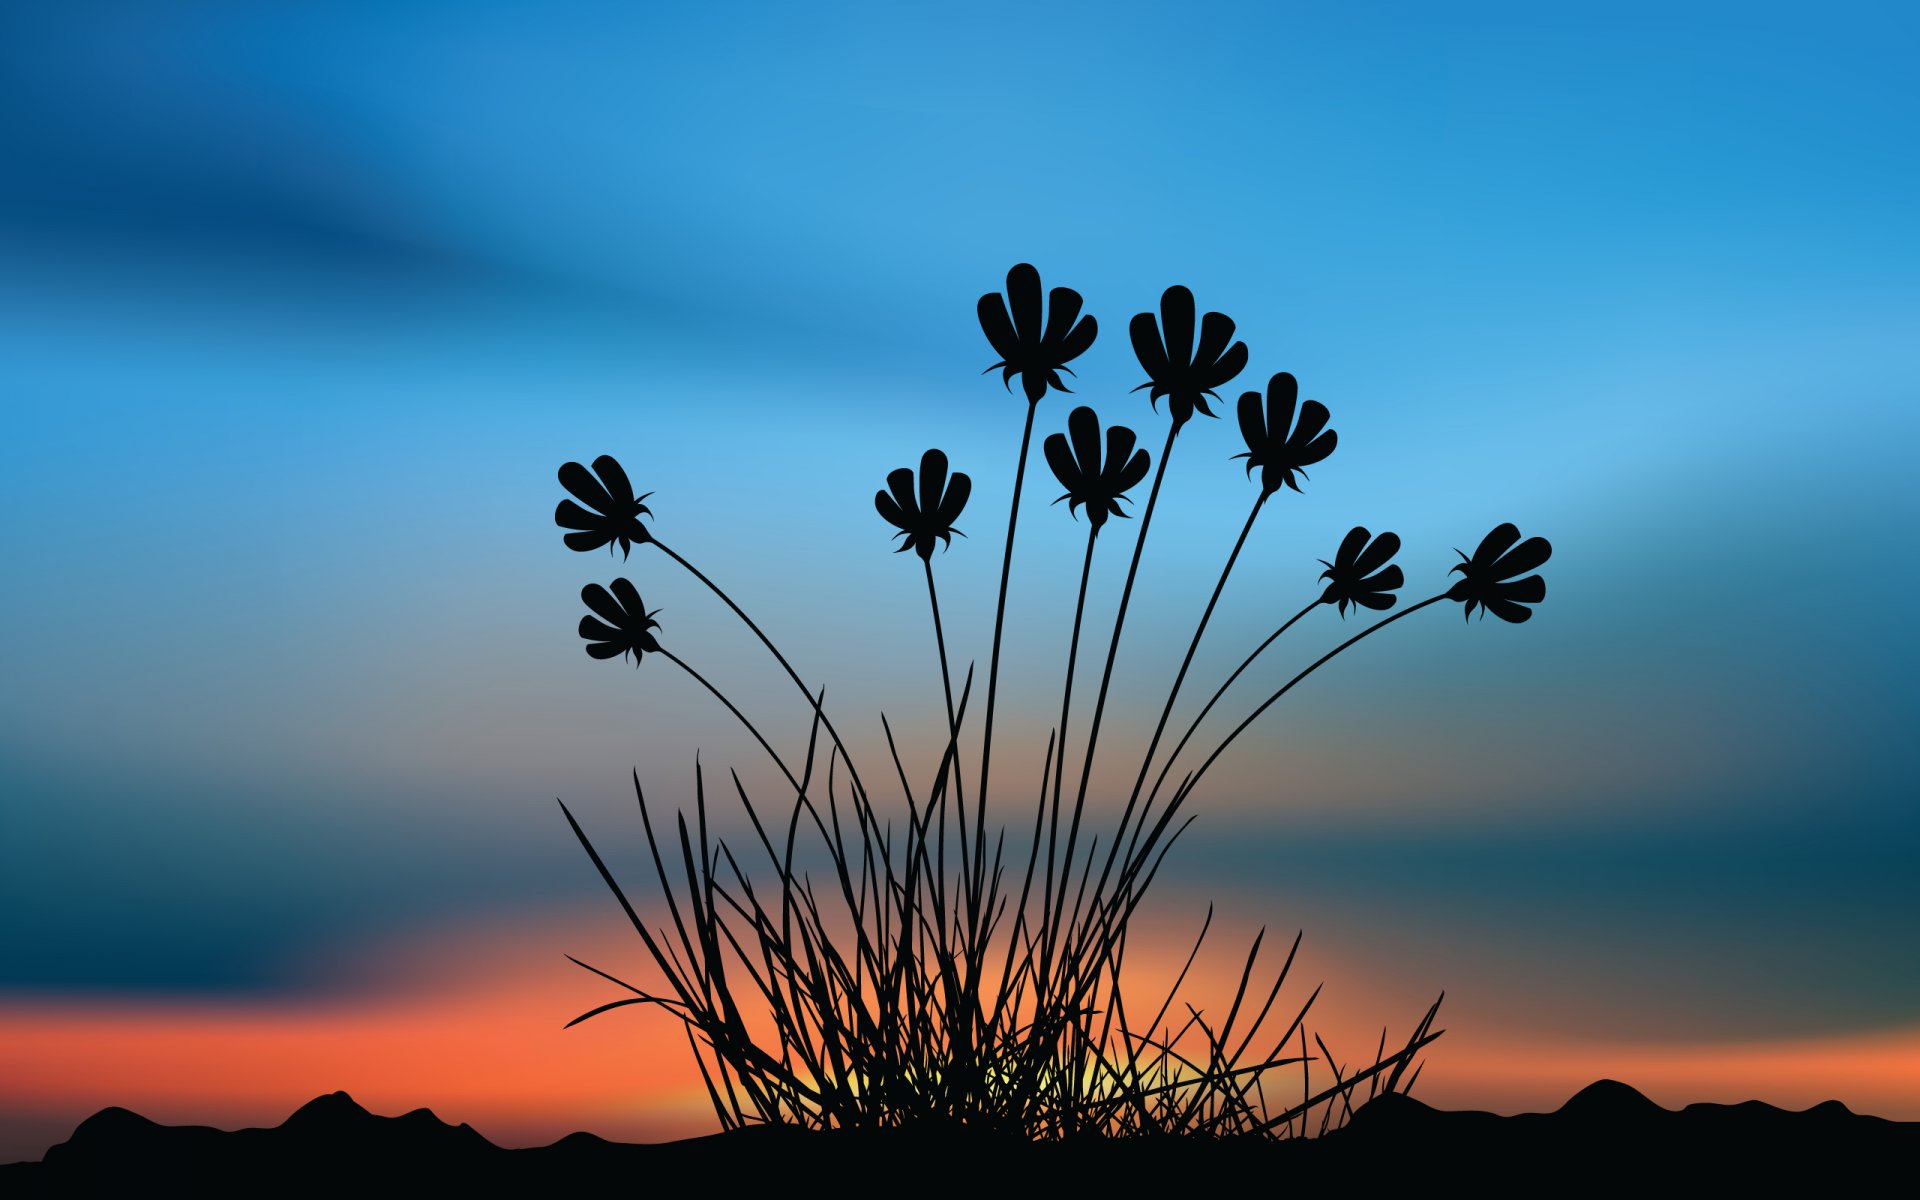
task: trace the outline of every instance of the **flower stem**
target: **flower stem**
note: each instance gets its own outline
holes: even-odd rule
[[[982,747],[982,763],[976,800],[975,879],[969,882],[970,922],[977,930],[980,880],[985,855],[984,818],[990,772],[992,739],[997,691],[997,675],[1002,641],[1006,601],[1018,514],[1036,409],[1038,400],[1029,400],[1018,458],[1000,579],[990,659],[988,692],[983,724]]]
[[[1067,842],[1065,861],[1071,868],[1097,745],[1097,741],[1118,647],[1143,550],[1175,440],[1182,426],[1176,421],[1170,427],[1142,518],[1112,633],[1089,731],[1087,745]],[[1060,908],[1064,906],[1066,884],[1071,869],[1063,869],[1060,881],[1060,891],[1053,905],[1056,924]]]
[[[1148,794],[1141,818],[1143,822],[1171,768],[1206,717],[1238,678],[1261,654],[1298,621],[1322,603],[1317,598],[1291,617],[1245,658],[1218,688],[1189,726],[1167,759]]]
[[[1078,644],[1081,632],[1092,559],[1099,529],[1097,525],[1090,529],[1080,577],[1064,682],[1061,713],[1056,740],[1056,754],[1048,831],[1048,855],[1043,895],[1042,926],[1050,932],[1052,927],[1048,917],[1052,902],[1058,823],[1071,697],[1076,670]],[[1041,978],[1047,977],[1050,958],[1051,936],[1043,948]],[[1025,910],[1026,894],[1024,887],[1019,910]]]
[[[1115,836],[1115,849],[1117,849],[1119,834],[1125,830],[1131,817],[1173,707],[1214,610],[1253,526],[1270,493],[1263,490],[1253,505],[1227,559],[1188,646],[1151,739]]]
[[[856,790],[862,797],[867,794],[852,757],[830,719],[825,714],[821,704],[782,653],[766,634],[730,596],[695,566],[657,538],[649,538],[650,542],[695,577],[727,605],[758,638],[774,657],[820,718],[846,764]]]
[[[740,722],[768,754],[785,777],[797,796],[805,790],[784,761],[747,717],[713,684],[683,660],[662,647],[658,652],[678,666],[719,700]]]
[[[1150,851],[1154,841],[1181,803],[1197,786],[1202,776],[1230,745],[1269,708],[1297,685],[1338,654],[1381,629],[1418,611],[1448,598],[1444,592],[1413,605],[1379,621],[1347,639],[1294,676],[1250,713],[1221,743],[1183,784],[1156,826],[1154,836],[1149,838],[1142,855]]]

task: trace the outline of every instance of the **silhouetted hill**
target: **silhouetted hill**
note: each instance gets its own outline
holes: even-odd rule
[[[117,1106],[94,1114],[39,1162],[0,1167],[0,1193],[9,1196],[127,1195],[172,1192],[202,1196],[285,1195],[349,1189],[360,1195],[438,1194],[513,1195],[602,1187],[627,1190],[665,1179],[724,1191],[768,1185],[789,1189],[811,1176],[831,1188],[853,1173],[891,1189],[934,1182],[1017,1190],[1142,1186],[1264,1176],[1283,1187],[1421,1182],[1462,1184],[1484,1194],[1562,1194],[1611,1185],[1661,1193],[1672,1189],[1817,1180],[1826,1190],[1846,1180],[1883,1176],[1899,1188],[1920,1160],[1920,1125],[1856,1115],[1834,1100],[1797,1113],[1756,1102],[1665,1110],[1626,1084],[1603,1080],[1581,1091],[1555,1112],[1513,1116],[1437,1110],[1405,1095],[1381,1096],[1358,1110],[1344,1130],[1306,1142],[1136,1140],[1037,1145],[954,1128],[818,1133],[762,1127],[659,1145],[624,1144],[577,1132],[547,1147],[512,1150],[496,1147],[468,1125],[449,1126],[424,1107],[394,1118],[372,1115],[342,1091],[318,1097],[275,1128],[227,1132],[201,1126],[162,1126]]]

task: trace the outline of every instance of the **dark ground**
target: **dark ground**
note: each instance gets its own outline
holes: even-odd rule
[[[1624,1084],[1604,1080],[1583,1090],[1555,1113],[1513,1116],[1439,1111],[1404,1096],[1381,1097],[1359,1110],[1344,1130],[1306,1141],[1107,1141],[1038,1145],[953,1130],[815,1133],[763,1127],[661,1145],[616,1144],[579,1132],[545,1148],[498,1149],[468,1125],[449,1126],[423,1108],[396,1118],[371,1115],[341,1091],[311,1101],[277,1128],[235,1131],[158,1125],[122,1108],[92,1115],[39,1162],[0,1166],[0,1196],[263,1196],[320,1194],[508,1196],[664,1189],[734,1195],[750,1188],[823,1190],[864,1184],[882,1191],[963,1189],[1021,1196],[1059,1189],[1222,1188],[1265,1178],[1277,1188],[1326,1187],[1367,1194],[1386,1185],[1437,1185],[1485,1194],[1565,1195],[1624,1189],[1643,1194],[1800,1184],[1833,1190],[1882,1181],[1893,1194],[1906,1194],[1920,1160],[1920,1125],[1856,1115],[1834,1101],[1797,1114],[1755,1102],[1664,1110]]]

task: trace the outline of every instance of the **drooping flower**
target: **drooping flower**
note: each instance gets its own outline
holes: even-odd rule
[[[920,464],[918,493],[916,498],[914,471],[905,467],[894,470],[887,477],[888,489],[876,492],[875,505],[880,515],[902,532],[897,535],[904,539],[898,551],[913,549],[925,560],[930,560],[936,539],[950,545],[951,535],[962,532],[952,528],[970,495],[972,481],[966,473],[954,472],[949,483],[947,456],[938,449],[929,449],[923,456]]]
[[[1163,292],[1159,322],[1152,313],[1137,313],[1129,328],[1136,357],[1151,379],[1133,390],[1150,389],[1150,402],[1167,395],[1175,428],[1190,420],[1194,410],[1213,417],[1205,399],[1236,376],[1246,365],[1248,353],[1245,343],[1233,341],[1234,321],[1219,312],[1207,312],[1201,324],[1199,346],[1194,345],[1195,302],[1191,291],[1177,284]]]
[[[1263,491],[1270,494],[1287,485],[1300,492],[1295,474],[1306,477],[1304,468],[1328,458],[1337,444],[1337,432],[1324,429],[1331,413],[1319,401],[1309,400],[1299,406],[1298,423],[1294,424],[1298,387],[1296,378],[1286,371],[1272,375],[1267,386],[1264,409],[1259,391],[1246,391],[1240,398],[1238,408],[1239,422],[1248,451],[1235,458],[1246,458],[1248,475],[1256,466],[1262,470]]]
[[[661,651],[652,631],[660,625],[645,608],[635,586],[624,577],[612,581],[611,590],[598,584],[590,584],[582,589],[581,598],[596,616],[583,616],[578,627],[579,635],[587,641],[586,652],[595,659],[608,659],[632,653],[636,667],[644,653]]]
[[[608,454],[595,459],[592,472],[577,462],[566,462],[558,471],[559,482],[580,502],[562,500],[555,510],[555,521],[560,527],[576,531],[564,535],[565,544],[576,551],[589,551],[618,542],[625,557],[635,542],[645,544],[651,536],[638,517],[652,514],[643,502],[651,492],[636,498],[630,480],[618,462]]]
[[[1446,597],[1466,604],[1462,615],[1470,617],[1476,605],[1513,624],[1529,620],[1533,611],[1524,605],[1541,603],[1547,590],[1542,576],[1527,573],[1546,563],[1552,551],[1549,541],[1538,536],[1520,542],[1520,531],[1511,523],[1502,523],[1485,537],[1471,557],[1460,551],[1463,561],[1451,569],[1464,575],[1449,590]]]
[[[1020,375],[1027,400],[1037,402],[1050,387],[1069,393],[1059,376],[1067,363],[1086,351],[1095,340],[1098,325],[1092,315],[1078,320],[1084,299],[1075,290],[1056,286],[1048,296],[1048,310],[1043,324],[1040,276],[1032,265],[1020,262],[1008,271],[1005,295],[988,292],[976,303],[981,328],[1000,359],[985,370],[1001,369],[1007,387],[1014,375]]]
[[[1365,527],[1355,527],[1345,536],[1333,562],[1321,560],[1328,569],[1319,578],[1330,580],[1319,602],[1335,604],[1343,618],[1349,604],[1376,610],[1390,609],[1397,598],[1391,593],[1404,584],[1401,567],[1387,564],[1400,548],[1400,538],[1392,532],[1384,532],[1375,539]]]
[[[1128,490],[1143,480],[1149,468],[1149,454],[1144,450],[1135,451],[1136,433],[1125,426],[1113,425],[1106,430],[1104,461],[1098,417],[1090,408],[1081,405],[1069,414],[1068,434],[1053,433],[1045,441],[1043,449],[1052,470],[1067,491],[1057,500],[1068,500],[1070,513],[1084,504],[1095,534],[1109,516],[1126,517],[1118,502]]]

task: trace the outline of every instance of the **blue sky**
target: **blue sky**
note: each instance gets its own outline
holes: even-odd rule
[[[1233,886],[1386,958],[1502,982],[1501,1018],[1553,1026],[1576,994],[1647,1037],[1775,1036],[1911,1024],[1920,1009],[1913,945],[1915,814],[1910,454],[1920,376],[1914,11],[1895,5],[1185,5],[1166,6],[16,5],[0,18],[0,502],[1,897],[0,992],[31,994],[224,993],[313,989],[312,956],[398,926],[565,904],[596,887],[551,806],[558,794],[615,824],[631,766],[667,795],[690,778],[692,746],[761,771],[712,705],[667,671],[590,664],[573,635],[581,583],[631,574],[679,647],[793,740],[805,721],[737,627],[649,550],[624,567],[563,551],[551,523],[558,463],[613,452],[649,490],[660,536],[736,591],[878,750],[882,708],[928,738],[938,694],[919,574],[870,507],[885,473],[939,444],[977,485],[960,542],[936,561],[958,656],[984,658],[1021,402],[999,390],[972,306],[1018,260],[1082,292],[1103,333],[1080,367],[1075,398],[1161,442],[1122,331],[1173,282],[1234,317],[1253,355],[1233,394],[1285,369],[1333,410],[1340,451],[1263,516],[1198,661],[1190,699],[1311,594],[1319,564],[1353,523],[1400,532],[1413,599],[1500,520],[1554,540],[1547,602],[1524,628],[1427,612],[1330,667],[1213,775],[1176,887]],[[1231,418],[1183,434],[1148,548],[1108,737],[1142,733],[1252,495]],[[1082,534],[1035,478],[1021,528],[1004,694],[1008,763],[1039,760]],[[1104,547],[1093,587],[1112,605],[1126,538]],[[1290,653],[1333,645],[1340,621],[1322,613]],[[1050,397],[1039,432],[1063,426],[1068,402]]]

